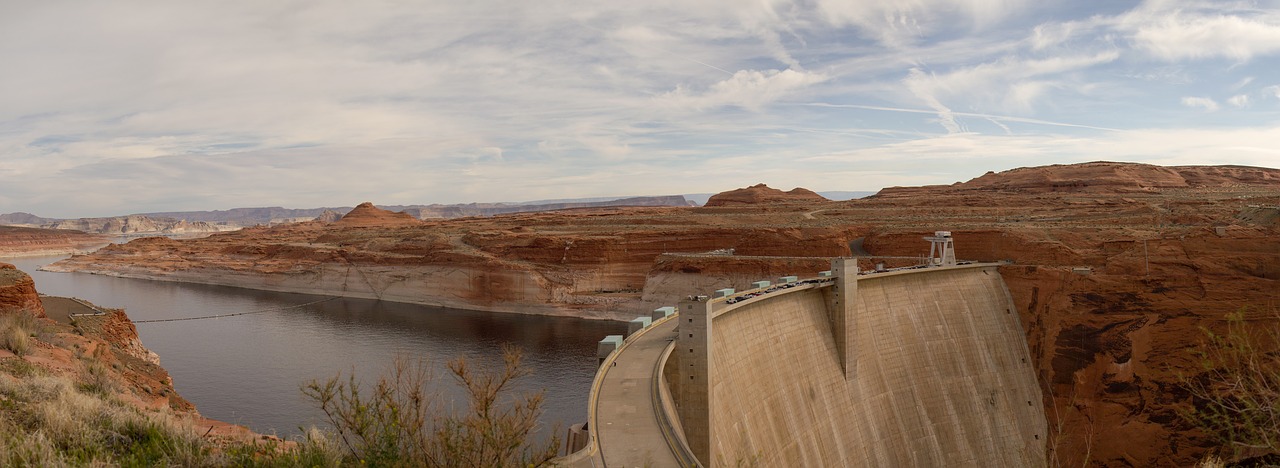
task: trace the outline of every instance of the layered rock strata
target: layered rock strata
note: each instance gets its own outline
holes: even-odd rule
[[[75,231],[60,230],[7,226],[0,226],[0,258],[15,257],[72,254],[94,249],[109,242],[108,237]]]
[[[815,273],[829,257],[859,252],[884,257],[865,261],[893,267],[912,263],[929,251],[922,237],[941,229],[953,231],[959,259],[1014,261],[1000,270],[1018,308],[1043,389],[1045,412],[1056,432],[1049,434],[1049,457],[1064,464],[1189,465],[1213,446],[1176,415],[1190,403],[1178,389],[1177,372],[1198,372],[1189,350],[1203,337],[1200,327],[1221,332],[1226,314],[1240,310],[1257,326],[1273,325],[1280,286],[1280,225],[1280,170],[1230,167],[1171,167],[1109,163],[1006,170],[953,186],[885,190],[874,197],[850,201],[736,205],[693,208],[610,208],[382,225],[375,223],[309,223],[220,234],[196,240],[141,239],[53,265],[57,270],[375,298],[476,309],[628,319],[688,294],[726,287],[745,289],[754,280]]]

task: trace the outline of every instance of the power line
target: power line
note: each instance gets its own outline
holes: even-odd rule
[[[262,313],[285,310],[301,308],[334,300],[340,298],[336,296],[320,300],[298,305],[265,309],[260,310],[225,314],[195,317],[146,320],[134,320],[135,324],[147,323],[166,322],[183,321],[212,319]]]

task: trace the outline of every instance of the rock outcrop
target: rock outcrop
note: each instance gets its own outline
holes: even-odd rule
[[[331,223],[335,222],[339,220],[343,217],[343,214],[333,210],[326,209],[315,219],[322,223]]]
[[[952,230],[959,259],[1014,261],[1001,269],[1018,309],[1041,382],[1052,429],[1048,450],[1064,465],[1191,466],[1213,445],[1177,416],[1190,403],[1175,374],[1200,372],[1189,350],[1203,337],[1200,327],[1221,332],[1226,314],[1244,309],[1253,325],[1273,326],[1280,281],[1280,230],[1274,210],[1280,209],[1280,169],[1222,167],[1154,167],[1110,162],[1005,171],[953,186],[886,190],[869,199],[692,208],[601,208],[413,223],[387,214],[369,206],[371,223],[308,223],[219,234],[196,240],[143,239],[62,261],[50,269],[373,298],[473,309],[628,319],[687,294],[725,287],[746,288],[751,280],[815,273],[828,258],[863,250],[881,258],[867,259],[862,267],[910,265],[929,250],[922,238],[936,230]],[[1078,185],[1079,180],[1108,183]]]
[[[45,312],[31,277],[11,264],[0,262],[0,314],[28,311],[39,317],[46,317]]]
[[[194,407],[174,391],[171,377],[159,364],[157,356],[142,345],[134,325],[121,309],[107,309],[104,315],[79,316],[73,325],[48,319],[41,300],[73,301],[65,298],[43,298],[38,294],[30,277],[12,265],[0,263],[0,314],[15,313],[24,310],[34,312],[39,322],[40,333],[34,335],[25,356],[16,356],[0,347],[0,361],[7,359],[20,359],[40,368],[43,374],[69,376],[75,381],[109,381],[102,391],[112,392],[116,398],[143,408],[155,409],[166,408],[195,415]],[[97,372],[108,374],[91,377],[84,374]]]
[[[829,200],[814,192],[807,189],[797,187],[789,191],[783,191],[771,188],[763,183],[748,187],[719,193],[709,198],[705,206],[709,207],[743,205],[752,205],[782,203],[802,203],[825,202]]]

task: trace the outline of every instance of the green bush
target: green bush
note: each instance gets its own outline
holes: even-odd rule
[[[1260,327],[1245,320],[1245,310],[1226,315],[1227,328],[1224,334],[1201,327],[1207,342],[1193,351],[1200,371],[1194,375],[1180,375],[1182,386],[1192,397],[1192,407],[1179,411],[1182,417],[1219,442],[1232,459],[1252,458],[1280,454],[1280,321],[1273,321],[1270,326]]]

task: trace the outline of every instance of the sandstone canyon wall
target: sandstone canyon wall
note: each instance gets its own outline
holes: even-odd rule
[[[871,198],[838,202],[767,203],[695,208],[609,208],[383,225],[387,214],[372,213],[368,223],[309,223],[220,234],[197,240],[142,239],[67,260],[51,268],[146,278],[381,298],[466,308],[628,319],[688,293],[818,269],[811,258],[756,259],[752,257],[825,257],[847,255],[855,248],[879,256],[918,258],[929,250],[922,238],[936,230],[952,230],[959,259],[1014,261],[1000,271],[1012,294],[1042,386],[1045,412],[1050,421],[1048,458],[1066,465],[1160,466],[1192,464],[1214,446],[1176,415],[1189,401],[1178,389],[1177,371],[1195,371],[1189,349],[1199,342],[1202,328],[1222,330],[1225,314],[1244,309],[1250,322],[1262,326],[1274,324],[1280,284],[1280,169],[1227,167],[1163,167],[1111,162],[1010,170],[950,186],[887,189]],[[732,249],[733,256],[707,254]]]

